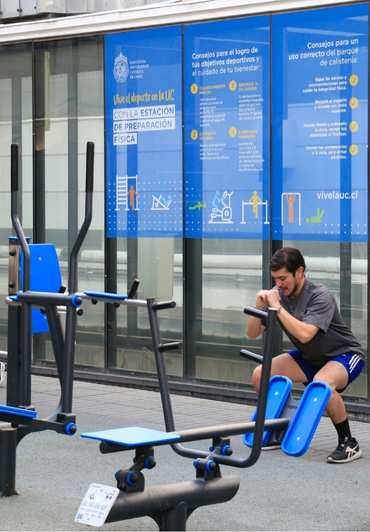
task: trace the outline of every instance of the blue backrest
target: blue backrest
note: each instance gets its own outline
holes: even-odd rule
[[[46,243],[42,244],[29,244],[31,258],[30,271],[31,276],[30,281],[30,290],[45,292],[59,292],[62,285],[62,279],[59,262],[56,250],[53,244]],[[37,308],[32,310],[32,333],[44,333],[48,331],[47,317]],[[20,261],[20,273],[21,287],[22,289],[23,269],[23,254],[21,254]]]

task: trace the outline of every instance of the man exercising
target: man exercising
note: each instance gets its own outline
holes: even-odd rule
[[[331,386],[333,392],[327,407],[327,412],[335,427],[338,435],[338,446],[327,458],[328,463],[346,463],[360,458],[362,454],[358,442],[351,434],[345,406],[340,394],[361,372],[364,366],[364,357],[361,345],[344,322],[339,312],[335,299],[323,285],[313,282],[305,277],[305,261],[300,251],[296,248],[286,247],[278,250],[271,259],[270,267],[275,286],[270,290],[260,290],[256,296],[256,307],[265,310],[269,307],[277,309],[277,316],[283,329],[296,348],[273,358],[271,375],[285,375],[295,382],[306,384],[314,380],[324,381]],[[247,337],[256,338],[261,334],[263,327],[260,318],[248,317],[247,326]],[[261,376],[261,365],[253,371],[252,381],[258,393]]]

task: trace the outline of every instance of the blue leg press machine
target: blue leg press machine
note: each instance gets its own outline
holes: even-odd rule
[[[306,387],[282,440],[279,442],[284,453],[293,456],[301,456],[307,451],[331,396],[332,391],[329,385],[320,381],[313,381]],[[181,442],[181,435],[174,432],[165,432],[137,427],[125,427],[127,428],[114,429],[81,434],[82,437],[121,446],[126,449],[135,449],[139,447],[151,445],[162,445]],[[284,376],[274,376],[270,379],[265,419],[276,419],[281,417],[289,401],[293,384],[291,380]],[[269,446],[272,435],[272,431],[265,431],[263,435],[262,446]],[[253,433],[246,433],[243,439],[246,446],[253,447]],[[256,412],[253,413],[252,422],[256,417]]]
[[[284,453],[293,456],[301,456],[308,450],[323,413],[325,410],[332,394],[332,390],[327,383],[320,381],[312,381],[305,389],[295,411],[281,442],[281,448]],[[270,379],[265,419],[275,419],[280,417],[286,407],[291,395],[292,386],[292,382],[288,377],[276,375]],[[266,430],[263,435],[262,446],[269,446],[272,433]],[[253,445],[253,433],[247,433],[244,437],[244,443],[250,447]],[[252,420],[256,419],[256,412],[253,413]]]

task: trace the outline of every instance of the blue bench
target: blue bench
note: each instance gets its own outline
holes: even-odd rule
[[[163,445],[180,442],[181,438],[180,435],[172,432],[166,432],[140,427],[125,427],[81,434],[82,438],[90,439],[121,446],[125,449],[134,449],[139,447]]]

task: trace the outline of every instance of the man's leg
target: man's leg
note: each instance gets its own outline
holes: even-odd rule
[[[323,381],[330,385],[333,391],[332,395],[327,407],[327,413],[333,423],[338,435],[338,445],[334,452],[329,455],[327,459],[329,463],[347,463],[361,457],[361,451],[358,443],[356,439],[352,437],[350,429],[344,402],[337,390],[343,390],[348,385],[348,373],[345,367],[341,363],[334,361],[330,361],[322,368],[318,372],[313,379]]]
[[[332,396],[327,407],[327,412],[334,424],[340,423],[346,419],[347,417],[346,409],[342,398],[336,390],[341,390],[347,387],[348,381],[348,375],[347,371],[343,365],[334,361],[330,361],[318,371],[313,380],[318,380],[326,382],[333,390]]]
[[[271,371],[271,375],[282,375],[286,376],[296,383],[303,383],[307,382],[307,378],[303,371],[293,357],[287,353],[282,354],[277,356],[272,359]],[[253,371],[252,378],[252,382],[254,386],[257,393],[259,392],[260,380],[261,380],[262,366],[260,365]]]

